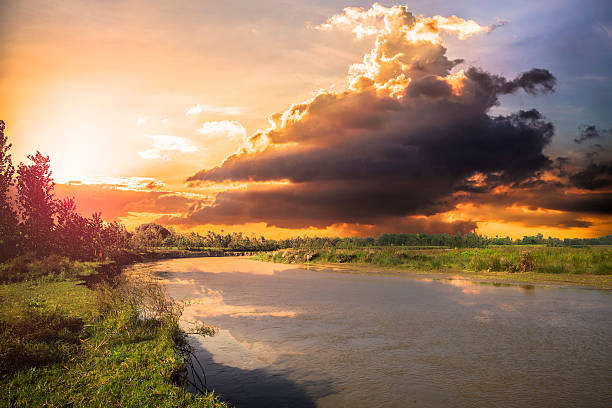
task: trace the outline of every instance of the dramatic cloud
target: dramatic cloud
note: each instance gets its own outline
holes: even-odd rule
[[[585,169],[571,175],[569,179],[574,186],[585,189],[592,190],[596,190],[608,187],[612,185],[612,160],[609,163],[601,164],[590,163]]]
[[[455,208],[464,201],[473,199],[506,201],[503,205],[520,205],[525,198],[535,199],[530,192],[549,184],[541,179],[543,174],[558,170],[563,161],[554,162],[543,153],[553,136],[554,128],[536,109],[524,110],[504,116],[491,116],[488,111],[498,104],[499,95],[523,91],[531,95],[555,91],[556,78],[546,69],[535,68],[510,79],[472,67],[462,70],[456,68],[463,60],[448,60],[440,33],[446,33],[462,39],[493,29],[456,17],[416,17],[403,6],[385,7],[375,3],[371,9],[349,8],[315,28],[351,32],[359,38],[375,37],[374,49],[349,68],[346,89],[340,92],[321,90],[311,99],[270,117],[271,126],[246,138],[240,150],[217,167],[200,171],[187,180],[192,183],[243,182],[247,188],[220,192],[212,205],[198,207],[184,216],[164,218],[164,222],[184,225],[262,222],[282,228],[324,228],[334,225],[386,226],[393,229],[410,230],[465,231],[477,226],[470,220],[455,221],[436,217]],[[538,216],[544,222],[555,222],[572,227],[589,226],[589,222],[576,218],[547,214]],[[560,202],[567,206],[588,206],[577,196],[573,204],[568,196]],[[572,183],[590,187],[576,173]],[[501,189],[522,191],[519,195],[500,193]],[[609,170],[597,168],[598,174]]]
[[[549,93],[554,91],[556,83],[556,79],[548,70],[535,68],[527,72],[523,73],[516,78],[509,81],[503,77],[491,74],[481,71],[473,67],[467,71],[466,76],[473,81],[477,83],[481,89],[487,90],[491,95],[508,94],[514,93],[521,88],[531,95],[535,95],[539,93]]]
[[[483,219],[493,219],[511,221],[517,221],[516,217],[511,215],[513,208],[522,208],[530,211],[523,211],[521,224],[532,225],[537,222],[550,226],[571,225],[578,226],[585,217],[608,218],[612,212],[612,192],[603,189],[598,191],[578,190],[559,181],[551,181],[535,180],[511,188],[507,186],[501,186],[491,191],[476,191],[465,194],[464,203],[477,206],[480,212],[485,206],[492,206],[497,208],[497,216],[483,215]]]
[[[168,155],[162,155],[162,152],[169,151],[177,151],[183,153],[192,153],[198,151],[198,148],[185,138],[177,136],[165,135],[153,135],[148,137],[153,140],[153,146],[152,148],[139,153],[142,159],[157,159],[161,158],[168,161],[170,159]]]
[[[431,41],[439,41],[439,33],[443,31],[457,35],[460,39],[464,39],[474,34],[491,31],[491,27],[484,27],[472,20],[465,20],[453,15],[447,18],[438,15],[427,18],[421,17],[415,18],[404,6],[397,6],[389,8],[383,6],[375,2],[369,10],[358,7],[350,7],[344,8],[343,13],[333,16],[324,23],[314,27],[327,32],[336,29],[353,32],[357,38],[390,33],[400,27],[407,27],[406,34],[408,38],[414,41],[422,40]]]

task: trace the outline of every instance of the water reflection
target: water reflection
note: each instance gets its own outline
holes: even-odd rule
[[[214,389],[215,393],[231,405],[242,408],[286,407],[291,408],[313,408],[317,406],[315,399],[312,395],[323,397],[333,394],[333,390],[328,382],[322,379],[301,384],[291,380],[288,372],[270,370],[265,368],[245,369],[216,362],[212,354],[206,348],[195,346],[198,358],[205,368],[209,388]]]
[[[178,300],[193,299],[185,311],[187,317],[222,328],[218,337],[204,339],[200,345],[209,380],[223,396],[239,406],[370,407],[472,407],[481,406],[514,407],[544,406],[565,407],[577,406],[612,407],[612,379],[608,373],[612,362],[612,298],[605,292],[572,288],[551,288],[534,290],[533,286],[482,284],[455,277],[444,279],[351,274],[304,270],[291,265],[266,264],[245,259],[200,258],[165,261],[147,267],[162,276],[170,294]]]
[[[294,311],[267,307],[242,306],[226,304],[220,291],[204,287],[200,287],[195,293],[199,297],[189,300],[183,316],[187,319],[193,318],[197,316],[197,320],[204,320],[209,317],[218,316],[240,317],[251,316],[258,317],[267,316],[293,318],[298,314]],[[173,280],[167,280],[168,284],[174,284]]]
[[[464,294],[468,294],[477,295],[481,293],[480,289],[475,286],[473,281],[466,280],[459,276],[455,276],[451,278],[446,280],[441,280],[440,282],[454,286],[460,288]]]
[[[216,335],[205,339],[195,338],[193,340],[198,341],[201,347],[205,348],[213,357],[214,362],[217,363],[248,370],[263,368],[275,362],[281,355],[292,353],[289,351],[284,351],[262,342],[248,342],[244,340],[239,340],[234,337],[229,330],[220,329]]]
[[[479,281],[474,281],[459,275],[455,275],[448,278],[426,278],[418,277],[412,278],[418,281],[430,283],[435,282],[456,287],[461,289],[462,293],[474,295],[482,294],[480,287],[485,286],[501,287],[514,289],[526,292],[536,289],[536,285],[530,284],[520,284],[499,282]],[[540,287],[544,289],[544,286]]]
[[[139,264],[134,270],[145,270],[149,273],[155,274],[161,277],[174,276],[196,272],[199,273],[235,273],[261,275],[273,275],[279,272],[295,269],[294,265],[252,261],[246,257],[211,257],[207,258],[181,258],[143,264]]]

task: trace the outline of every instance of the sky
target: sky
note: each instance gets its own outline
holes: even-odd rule
[[[5,121],[15,163],[38,150],[50,156],[58,197],[74,197],[78,208],[85,216],[100,210],[105,221],[119,220],[131,228],[143,222],[157,222],[181,231],[239,231],[277,237],[304,235],[375,236],[382,232],[466,233],[519,237],[538,233],[560,237],[594,237],[612,233],[612,6],[609,1],[412,1],[408,3],[351,1],[70,1],[4,0],[0,5],[0,119]]]

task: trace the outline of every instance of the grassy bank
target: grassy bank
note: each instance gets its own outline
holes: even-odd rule
[[[113,406],[226,407],[212,394],[198,396],[185,392],[182,385],[185,366],[184,357],[180,350],[186,347],[185,336],[178,326],[180,307],[165,297],[158,286],[146,282],[135,283],[119,278],[111,284],[100,277],[93,263],[77,263],[57,257],[33,262],[16,261],[0,266],[0,357],[0,406],[12,407],[27,406]]]
[[[586,247],[582,248],[525,246],[501,246],[485,248],[460,249],[396,247],[377,247],[346,249],[327,248],[317,249],[291,249],[259,254],[254,259],[271,262],[324,265],[341,265],[351,268],[356,268],[363,272],[372,272],[376,269],[381,270],[396,270],[431,273],[451,274],[459,274],[475,278],[484,279],[583,285],[604,288],[612,288],[612,247]]]

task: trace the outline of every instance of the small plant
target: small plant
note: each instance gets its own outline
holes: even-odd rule
[[[434,259],[431,261],[431,265],[432,269],[440,270],[441,269],[443,265],[441,260],[439,259]]]
[[[351,262],[355,257],[355,255],[350,253],[340,252],[335,254],[336,262],[343,263]]]
[[[530,272],[535,270],[536,263],[534,255],[528,251],[521,252],[518,264],[516,266],[516,272]]]
[[[371,262],[374,260],[375,254],[376,254],[374,250],[370,249],[367,249],[365,253],[364,260],[367,262]]]
[[[308,251],[304,256],[304,261],[307,262],[311,262],[317,255],[317,253],[313,251]]]

